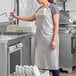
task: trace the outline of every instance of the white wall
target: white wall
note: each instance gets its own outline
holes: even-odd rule
[[[36,0],[19,0],[20,5],[19,3],[20,7],[19,5],[19,15],[22,16],[30,16],[34,14],[37,9],[40,5],[38,4]],[[19,26],[23,27],[27,27],[32,26],[32,27],[36,25],[35,24],[34,22],[30,22],[24,21],[19,20]]]
[[[34,12],[34,4],[35,0],[19,0],[19,15],[22,16],[31,16]],[[28,26],[33,25],[33,22],[31,22],[23,21],[19,20],[19,26],[25,27]]]
[[[0,14],[5,13],[3,12],[7,13],[7,17],[4,15],[0,16],[0,22],[8,21],[8,17],[10,12],[14,9],[14,0],[0,0]]]

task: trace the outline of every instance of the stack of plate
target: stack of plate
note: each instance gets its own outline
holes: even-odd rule
[[[41,71],[41,73],[37,66],[27,66],[29,65],[24,66],[26,65],[22,66],[23,65],[20,66],[16,65],[16,76],[49,76],[49,71],[44,71],[46,72]]]

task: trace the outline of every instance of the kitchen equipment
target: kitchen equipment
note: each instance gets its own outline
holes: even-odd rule
[[[68,25],[69,23],[69,11],[67,11],[61,10],[60,13],[60,17],[59,21],[60,19],[59,23],[60,25],[65,24],[63,25]]]
[[[7,65],[10,65],[10,73],[16,72],[15,71],[15,66],[18,65],[22,64],[22,50],[23,44],[21,42],[11,45],[8,47],[9,53],[10,64]]]
[[[60,38],[59,48],[60,53],[59,51],[60,54],[59,55],[60,57],[59,56],[60,60],[60,68],[66,71],[68,71],[68,73],[72,73],[72,70],[73,66],[76,66],[76,32],[73,31],[72,33],[72,29],[70,32],[70,29],[68,33],[64,32],[66,31],[61,32],[60,30],[59,35],[59,40]]]
[[[30,53],[31,49],[30,44],[29,47],[27,42],[26,41],[27,47],[26,48],[22,47],[25,46],[24,43],[21,42],[24,42],[23,39],[27,40],[27,38],[30,43],[29,38],[31,35],[31,33],[21,33],[17,32],[19,33],[15,32],[14,33],[12,32],[3,32],[3,35],[0,35],[0,75],[3,76],[8,76],[13,72],[15,71],[15,67],[18,63],[18,65],[26,64],[30,65],[31,63],[31,57],[30,59],[31,55],[31,51]],[[23,59],[24,58],[26,59]]]
[[[66,2],[68,0],[59,0],[62,2]]]

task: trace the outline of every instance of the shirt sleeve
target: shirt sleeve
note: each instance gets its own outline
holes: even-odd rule
[[[59,10],[57,6],[56,5],[52,5],[51,7],[51,11],[52,15],[53,16],[58,13],[59,13]]]

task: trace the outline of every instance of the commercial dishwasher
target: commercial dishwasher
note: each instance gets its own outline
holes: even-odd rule
[[[63,31],[65,32],[60,32],[59,35],[60,42],[59,45],[59,54],[60,64],[60,68],[64,70],[64,71],[68,71],[68,73],[72,73],[73,67],[74,66],[76,66],[76,33],[69,32]]]
[[[30,33],[19,33],[15,32],[17,33],[13,33],[7,32],[9,33],[3,33],[3,35],[0,35],[0,75],[3,76],[10,76],[11,73],[15,72],[15,66],[18,65],[29,64],[29,66],[31,61],[30,54],[31,56],[30,52],[30,44],[29,46],[28,43],[26,43],[29,47],[28,46],[29,49],[25,50],[24,48],[23,50],[24,42],[23,44],[23,39],[27,39],[25,38],[29,39],[31,35]],[[25,55],[25,63],[24,61],[23,57],[24,58]],[[28,52],[26,51],[28,50]]]

